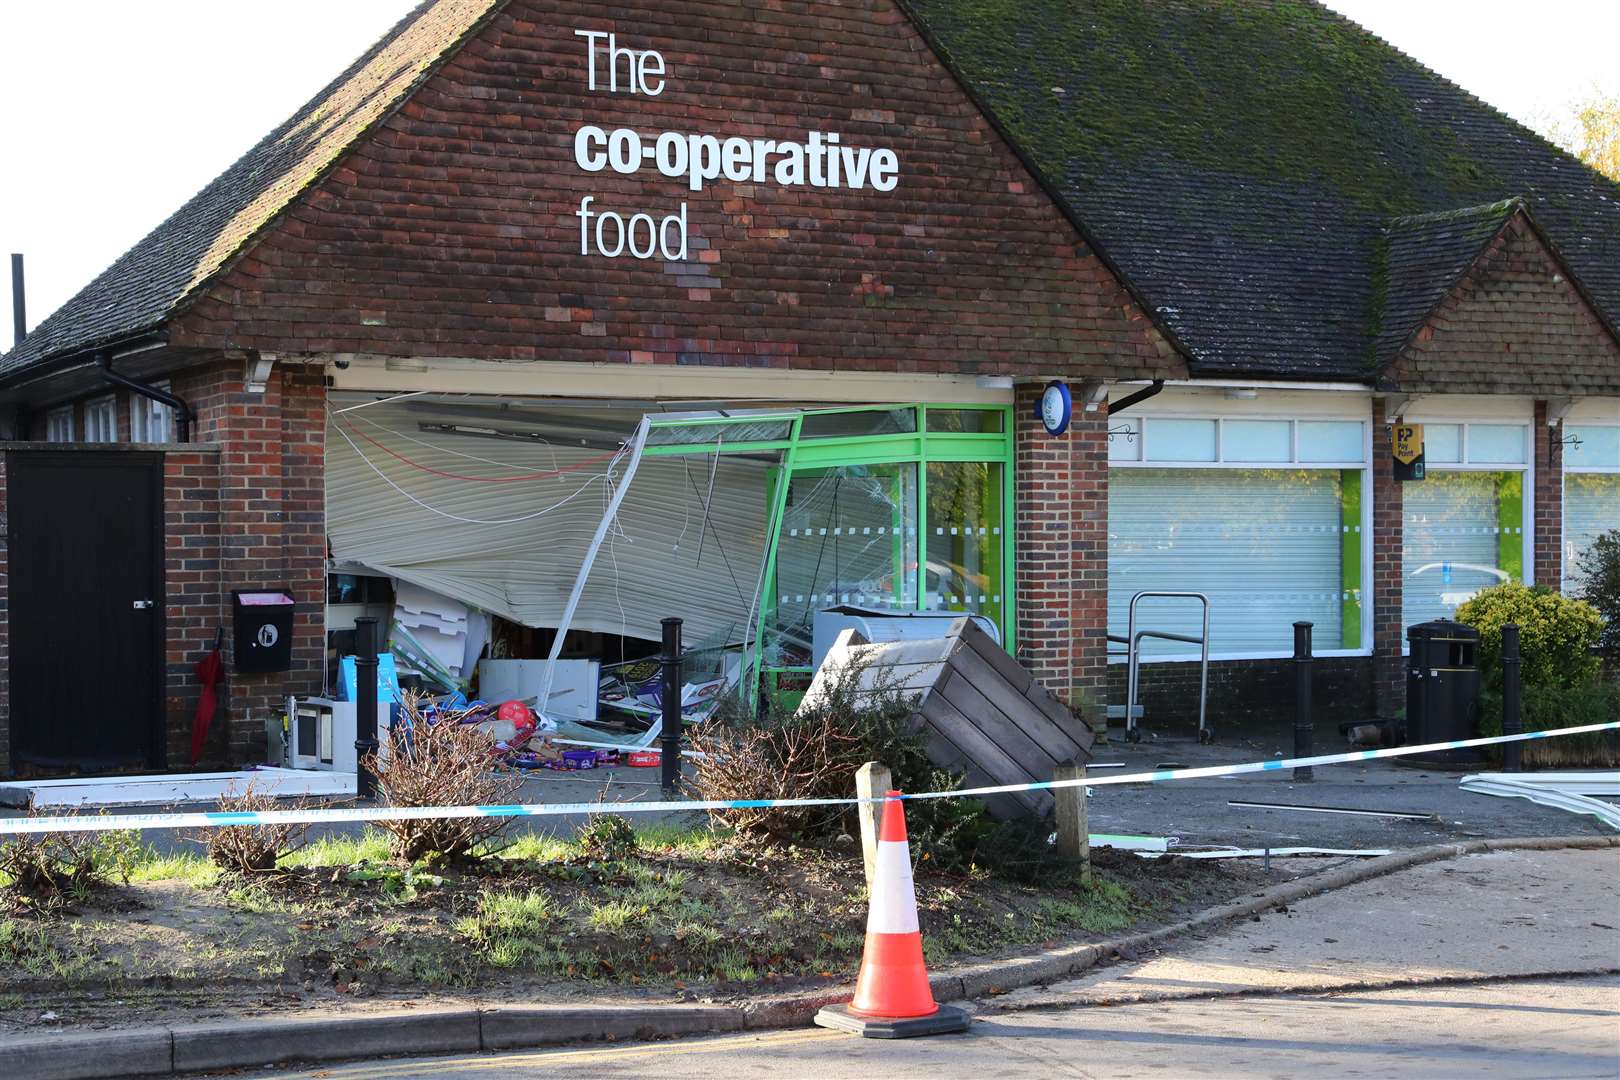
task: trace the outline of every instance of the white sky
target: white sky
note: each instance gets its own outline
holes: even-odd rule
[[[0,103],[0,253],[25,252],[30,327],[38,323],[310,97],[414,5],[416,0],[82,0],[72,5],[33,0],[0,0]],[[1620,40],[1620,1],[1602,0],[1508,0],[1327,0],[1328,4],[1509,114],[1539,127],[1566,114],[1568,103],[1597,87],[1620,93],[1615,43]],[[0,347],[10,347],[10,271],[8,258],[0,266]]]

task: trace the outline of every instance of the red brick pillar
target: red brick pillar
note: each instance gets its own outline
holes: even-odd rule
[[[1072,668],[1071,558],[1069,544],[1069,524],[1072,517],[1072,490],[1067,437],[1050,438],[1034,413],[1041,391],[1040,386],[1019,386],[1015,394],[1014,423],[1017,656],[1048,689],[1068,698]]]
[[[1393,480],[1393,450],[1391,440],[1391,424],[1385,412],[1386,401],[1376,398],[1373,403],[1373,494],[1372,583],[1374,683],[1376,707],[1380,717],[1391,718],[1405,707],[1405,680],[1403,656],[1404,632],[1402,612],[1403,594],[1403,515],[1402,486]]]
[[[1047,434],[1034,412],[1042,387],[1030,384],[1017,388],[1014,417],[1017,572],[1017,656],[1046,687],[1080,710],[1092,727],[1101,729],[1106,679],[1107,519],[1107,421],[1103,414],[1076,412],[1067,433],[1056,438]]]
[[[228,656],[233,589],[287,587],[296,598],[291,672],[263,674],[228,674],[229,754],[234,761],[250,761],[264,753],[264,720],[282,711],[287,694],[309,694],[321,689],[324,664],[324,387],[319,370],[276,364],[262,392],[247,391],[240,366],[217,369],[211,385],[199,388],[199,396],[211,406],[198,428],[220,445],[219,516],[219,578]]]
[[[1086,720],[1098,731],[1106,730],[1107,679],[1108,525],[1108,422],[1105,410],[1087,413],[1076,412],[1068,432],[1071,447],[1070,468],[1072,491],[1070,551],[1071,619],[1074,637],[1071,660],[1073,695],[1071,703],[1083,707]]]
[[[1562,421],[1552,427],[1547,424],[1548,402],[1536,401],[1533,428],[1534,451],[1533,534],[1530,540],[1534,546],[1534,583],[1558,590],[1562,583],[1562,513],[1563,491],[1562,460]]]

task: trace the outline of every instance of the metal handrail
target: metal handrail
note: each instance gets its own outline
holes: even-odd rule
[[[1139,686],[1140,642],[1145,637],[1199,644],[1201,648],[1199,719],[1198,729],[1201,742],[1211,742],[1212,736],[1206,725],[1206,715],[1209,651],[1209,598],[1203,593],[1174,591],[1142,591],[1133,595],[1129,604],[1127,636],[1124,641],[1110,635],[1108,640],[1127,644],[1128,650],[1127,697],[1125,713],[1127,741],[1137,742],[1140,738],[1135,722],[1136,701]],[[1202,605],[1202,635],[1197,637],[1166,632],[1136,629],[1137,604],[1145,598],[1174,598],[1197,599]]]

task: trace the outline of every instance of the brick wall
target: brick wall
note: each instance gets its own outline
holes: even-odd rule
[[[1062,376],[1177,377],[1180,360],[990,127],[892,2],[695,7],[685,0],[641,0],[612,7],[567,0],[511,3],[278,223],[170,332],[176,345],[258,349],[281,354],[341,352],[472,358]],[[803,142],[810,130],[840,132],[845,146],[893,149],[899,158],[899,185],[890,192],[715,180],[700,193],[655,171],[585,173],[574,160],[574,133],[583,125]],[[588,195],[599,212],[670,214],[687,204],[691,247],[684,262],[582,253],[578,209]],[[669,69],[659,96],[586,90],[586,45],[575,29],[615,29],[621,46],[660,49]]]
[[[173,388],[199,414],[193,444],[164,450],[166,683],[165,698],[168,764],[175,768],[189,764],[190,732],[199,689],[194,667],[213,647],[217,632],[223,627],[227,680],[203,755],[204,765],[237,764],[258,759],[264,751],[264,718],[279,711],[286,694],[319,691],[324,676],[324,388],[319,367],[277,367],[263,395],[245,391],[240,364],[218,362],[173,375]],[[285,674],[239,675],[231,671],[231,590],[263,586],[290,588],[295,598],[293,670]],[[7,648],[4,454],[0,452],[0,674],[6,670]],[[0,772],[9,771],[9,678],[0,675]]]
[[[1402,391],[1410,393],[1492,393],[1524,396],[1620,394],[1620,347],[1570,281],[1566,272],[1522,213],[1518,212],[1416,334],[1391,369]]]
[[[165,694],[168,761],[175,768],[189,763],[191,729],[200,687],[193,668],[212,648],[217,630],[228,616],[219,585],[219,532],[220,452],[217,446],[199,445],[194,449],[166,451],[164,457],[166,681]],[[222,694],[203,757],[210,765],[228,762],[227,737],[230,727]]]
[[[1207,716],[1218,740],[1232,729],[1289,731],[1294,719],[1294,668],[1290,659],[1212,662],[1209,671]],[[1139,703],[1144,707],[1143,727],[1151,732],[1191,735],[1197,731],[1198,714],[1199,666],[1198,662],[1142,664],[1139,680]],[[1315,658],[1312,662],[1313,709],[1318,725],[1365,720],[1375,712],[1374,663],[1366,657]],[[1123,706],[1127,698],[1127,665],[1118,662],[1107,667],[1109,701]]]
[[[1081,711],[1087,722],[1100,729],[1106,671],[1107,567],[1107,427],[1105,414],[1077,412],[1064,436],[1049,436],[1034,412],[1042,387],[1034,384],[1018,387],[1014,412],[1017,568],[1017,656],[1047,686]]]
[[[1403,510],[1402,485],[1393,480],[1393,450],[1385,399],[1373,400],[1372,464],[1373,480],[1372,595],[1373,622],[1373,699],[1378,717],[1391,718],[1405,707],[1405,679],[1403,655],[1404,631],[1402,612],[1403,596]]]
[[[1548,409],[1547,401],[1536,401],[1532,434],[1534,446],[1533,466],[1534,472],[1533,517],[1534,570],[1533,583],[1555,589],[1560,588],[1562,572],[1563,428],[1562,423],[1549,427],[1546,421]]]

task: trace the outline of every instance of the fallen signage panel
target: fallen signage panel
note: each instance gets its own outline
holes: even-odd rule
[[[0,783],[0,806],[34,809],[131,806],[161,806],[215,801],[229,794],[242,794],[250,784],[256,794],[278,797],[319,797],[352,796],[356,793],[356,777],[353,772],[260,768],[233,772],[107,777]]]
[[[1088,762],[1094,738],[1091,731],[970,618],[953,620],[940,638],[869,644],[854,630],[842,630],[818,671],[802,707],[811,708],[844,679],[855,680],[844,692],[873,701],[897,694],[914,699],[913,725],[926,732],[929,757],[939,767],[964,774],[970,787],[1007,785],[1052,781],[1058,764]],[[1003,820],[1027,814],[1046,816],[1056,805],[1050,791],[1035,789],[989,796],[990,813]]]

